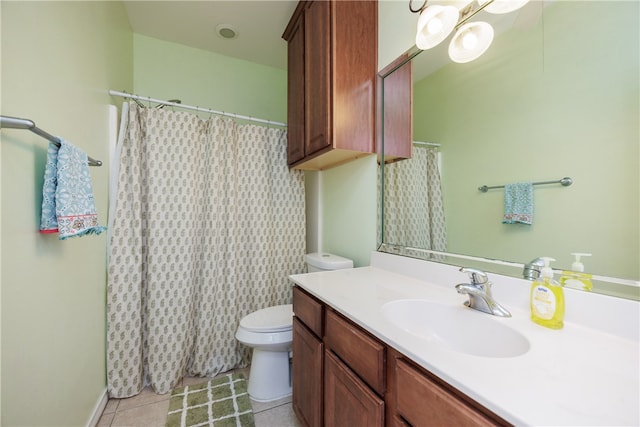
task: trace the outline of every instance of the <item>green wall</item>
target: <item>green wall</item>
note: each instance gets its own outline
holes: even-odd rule
[[[168,42],[134,33],[134,92],[139,95],[160,99],[181,99],[183,103],[196,106],[281,122],[287,122],[287,75],[285,70],[261,65],[174,43]]]
[[[639,123],[639,2],[586,2],[559,2],[545,9],[543,18],[532,31],[514,31],[507,37],[496,37],[492,46],[480,59],[468,64],[450,64],[415,86],[414,132],[417,140],[440,142],[443,159],[443,179],[449,251],[522,261],[549,254],[557,258],[556,267],[569,267],[572,261],[571,252],[593,252],[593,257],[583,260],[589,272],[638,280],[640,276],[639,213],[640,182]],[[571,187],[553,186],[535,187],[535,211],[533,226],[501,224],[504,192],[496,189],[482,194],[476,187],[514,182],[557,179],[571,176],[575,182]],[[609,252],[599,248],[615,248]]]
[[[321,242],[322,250],[352,259],[356,267],[370,265],[370,253],[376,249],[377,169],[376,156],[369,156],[340,166],[320,172],[322,181],[321,188]]]
[[[105,391],[105,338],[106,234],[59,241],[56,235],[39,235],[38,230],[47,141],[25,130],[3,129],[1,147],[2,235],[1,288],[1,424],[6,426],[27,425],[86,425]],[[132,35],[122,2],[18,2],[2,1],[1,6],[1,52],[2,114],[32,119],[44,130],[63,137],[105,163],[103,167],[90,169],[100,221],[106,225],[107,213],[108,153],[109,118],[107,106],[111,101],[108,88],[132,89]]]

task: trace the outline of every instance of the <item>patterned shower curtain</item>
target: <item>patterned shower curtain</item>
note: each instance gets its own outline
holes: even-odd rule
[[[438,167],[438,153],[436,148],[415,145],[412,158],[385,165],[384,170],[384,242],[396,245],[440,251],[446,251],[446,235],[445,222],[440,175]]]
[[[126,122],[122,127],[119,167],[109,246],[107,301],[107,376],[109,396],[120,398],[135,395],[148,384],[158,393],[168,393],[183,375],[210,376],[249,363],[250,351],[235,340],[235,332],[242,317],[260,308],[291,302],[291,285],[286,276],[304,271],[305,234],[304,179],[302,171],[288,170],[286,159],[286,130],[239,123],[215,116],[204,120],[194,114],[163,109],[141,108],[130,102]]]

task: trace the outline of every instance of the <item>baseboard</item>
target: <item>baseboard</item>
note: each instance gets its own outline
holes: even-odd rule
[[[92,415],[87,424],[87,427],[96,427],[105,408],[107,404],[108,400],[108,395],[106,387],[101,396],[97,402],[92,413]]]

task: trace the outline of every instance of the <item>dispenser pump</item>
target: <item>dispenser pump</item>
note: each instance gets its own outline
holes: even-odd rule
[[[571,253],[571,255],[575,256],[575,260],[572,265],[571,270],[577,272],[584,272],[584,266],[580,261],[581,256],[590,256],[593,254],[587,253]]]
[[[544,263],[544,267],[541,270],[541,274],[539,275],[543,278],[547,278],[552,279],[553,277],[553,271],[550,266],[550,262],[555,261],[555,259],[550,257],[541,257]]]

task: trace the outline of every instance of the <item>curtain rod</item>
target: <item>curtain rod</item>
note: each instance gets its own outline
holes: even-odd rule
[[[439,147],[442,145],[438,143],[426,142],[418,141],[414,141],[413,144],[413,145],[422,146]]]
[[[59,147],[61,146],[61,139],[52,135],[37,127],[33,121],[28,119],[5,116],[0,116],[0,128],[26,129],[52,142]],[[89,166],[102,166],[102,161],[94,159],[88,156],[88,162]]]
[[[214,110],[180,103],[136,95],[113,90],[109,90],[109,94],[113,96],[120,96],[120,97],[143,101],[158,103],[164,105],[170,106],[212,114],[240,119],[255,122],[276,126],[287,127],[286,123],[279,122],[251,117],[238,114]]]

